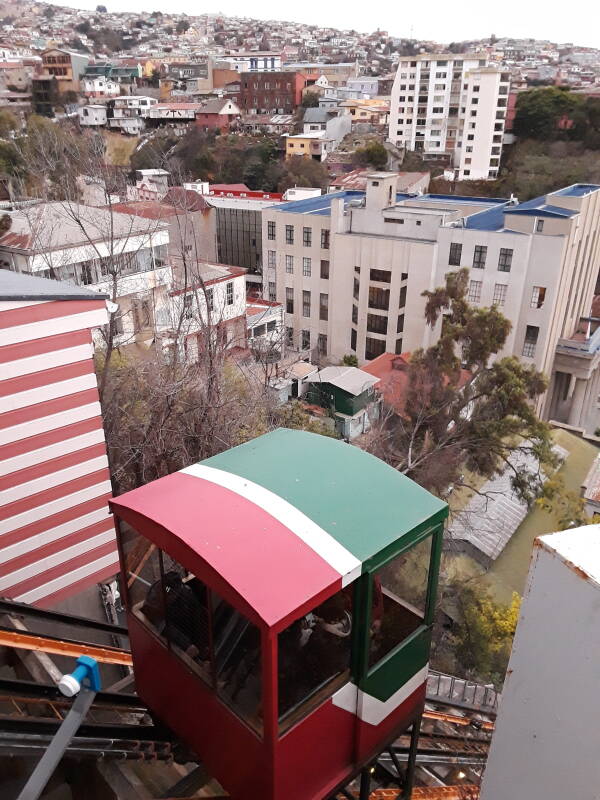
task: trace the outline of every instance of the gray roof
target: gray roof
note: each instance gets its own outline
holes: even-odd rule
[[[18,273],[4,269],[0,269],[0,301],[51,300],[55,301],[62,300],[105,300],[108,296],[83,287],[79,287],[65,282],[47,279],[27,274]]]
[[[325,123],[331,118],[331,110],[326,108],[314,107],[310,107],[305,110],[303,121],[305,123]]]
[[[355,396],[360,395],[369,388],[378,383],[380,379],[365,372],[357,367],[337,366],[331,366],[320,370],[318,374],[308,380],[309,382],[316,383],[329,383]]]

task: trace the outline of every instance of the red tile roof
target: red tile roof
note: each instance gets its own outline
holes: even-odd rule
[[[252,191],[245,184],[241,183],[226,184],[224,183],[217,183],[215,184],[210,184],[209,189],[212,191]]]
[[[411,352],[406,352],[399,355],[385,352],[360,368],[364,371],[380,379],[376,389],[383,397],[385,403],[399,413],[403,413],[408,387],[409,376],[408,371]],[[459,385],[464,386],[469,379],[471,373],[462,369]]]
[[[192,212],[209,210],[211,207],[206,201],[204,197],[197,192],[193,190],[180,187],[171,187],[163,199],[161,203],[170,205],[178,209],[184,211]]]

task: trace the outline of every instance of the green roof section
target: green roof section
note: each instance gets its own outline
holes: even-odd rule
[[[447,504],[377,458],[356,447],[332,438],[297,430],[279,429],[201,462],[205,465],[237,475],[258,484],[284,499],[320,526],[363,563],[380,553],[417,528],[442,522],[448,514]]]

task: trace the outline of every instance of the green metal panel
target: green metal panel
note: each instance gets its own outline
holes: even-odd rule
[[[390,697],[428,663],[431,640],[431,627],[422,626],[403,642],[383,658],[381,662],[371,669],[365,678],[358,684],[360,689],[382,701],[386,700]]]
[[[204,461],[206,465],[242,476],[270,490],[300,510],[334,537],[372,570],[381,560],[380,555],[389,558],[421,532],[440,525],[447,515],[447,505],[382,461],[356,447],[329,438],[301,431],[279,429]]]

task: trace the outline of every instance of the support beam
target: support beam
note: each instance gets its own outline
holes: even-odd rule
[[[0,646],[25,650],[68,656],[77,658],[82,655],[88,655],[100,663],[117,664],[128,666],[132,665],[132,657],[130,652],[113,648],[92,645],[61,640],[53,637],[47,637],[4,629],[0,629]]]
[[[402,794],[403,800],[411,800],[416,764],[416,760],[422,716],[421,715],[413,721],[411,732],[410,746],[404,784]]]

